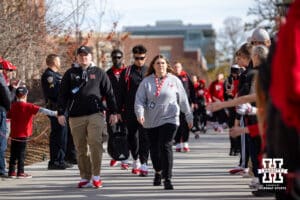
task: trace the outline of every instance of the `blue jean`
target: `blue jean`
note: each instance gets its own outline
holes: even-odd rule
[[[6,117],[6,112],[4,108],[0,107],[0,174],[4,174],[5,172],[5,153],[7,146],[7,141],[6,136],[7,132]]]

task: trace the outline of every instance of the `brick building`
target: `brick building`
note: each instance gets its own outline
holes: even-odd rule
[[[131,48],[137,44],[142,44],[149,50],[147,63],[149,63],[154,56],[158,54],[164,54],[171,62],[178,61],[182,62],[186,66],[188,66],[190,72],[198,74],[199,70],[214,67],[215,61],[215,31],[213,30],[211,25],[185,25],[180,21],[157,21],[155,26],[128,26],[123,28],[123,31],[131,34],[124,42],[123,45],[125,56],[125,62],[128,64],[132,62]]]

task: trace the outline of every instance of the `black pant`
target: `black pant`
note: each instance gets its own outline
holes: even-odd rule
[[[186,122],[185,114],[181,112],[180,115],[180,126],[178,128],[177,133],[176,131],[175,141],[176,145],[178,143],[184,142],[188,142],[189,136],[189,129],[187,121]]]
[[[166,179],[171,179],[172,175],[173,162],[173,158],[172,143],[177,127],[175,124],[170,124],[168,123],[155,128],[147,129],[147,132],[149,136],[150,142],[150,154],[153,166],[156,172],[162,171],[162,177]]]
[[[49,164],[60,164],[64,163],[65,155],[66,151],[67,139],[67,126],[61,126],[58,122],[57,118],[55,117],[49,117],[51,125],[50,140],[49,147],[50,145],[50,159]]]
[[[17,163],[17,172],[20,173],[24,173],[24,168],[25,154],[27,142],[26,139],[28,138],[13,138],[17,140],[17,141],[12,140],[11,143],[11,152],[9,164],[9,173],[11,173],[15,171],[15,167]]]
[[[128,132],[128,142],[130,151],[132,156],[134,160],[140,159],[141,164],[143,164],[147,163],[149,155],[149,140],[145,130],[139,123],[136,119],[129,119],[131,120],[127,120],[126,124]]]
[[[218,122],[220,124],[227,123],[227,115],[224,109],[221,109],[221,110],[213,112],[213,117],[212,121],[214,122]]]

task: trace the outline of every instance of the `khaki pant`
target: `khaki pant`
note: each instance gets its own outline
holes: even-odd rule
[[[92,175],[99,176],[100,174],[102,158],[103,149],[102,142],[102,134],[104,130],[105,126],[105,119],[103,113],[96,113],[91,115],[78,117],[70,117],[69,122],[76,150],[77,150],[78,168],[79,166],[80,174],[81,178],[91,180]]]

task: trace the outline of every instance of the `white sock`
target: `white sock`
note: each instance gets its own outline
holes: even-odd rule
[[[93,180],[98,181],[100,180],[100,176],[93,176]]]

